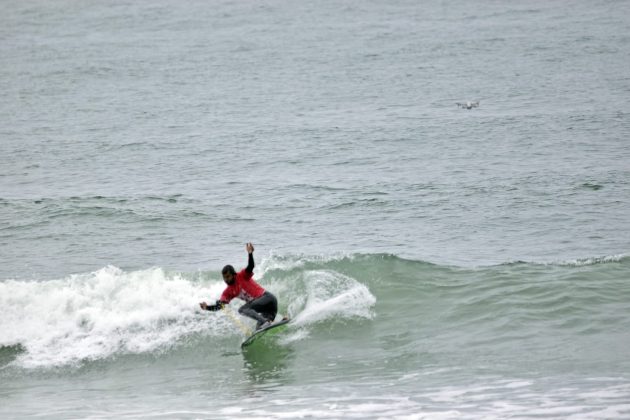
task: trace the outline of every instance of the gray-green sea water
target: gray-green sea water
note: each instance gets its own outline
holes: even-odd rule
[[[607,419],[630,417],[630,216],[630,115],[626,105],[630,92],[630,3],[625,1],[565,2],[264,1],[100,2],[97,1],[2,2],[0,26],[0,418],[331,418],[468,419],[537,418]],[[198,302],[216,300],[224,287],[218,270],[225,264],[245,266],[245,241],[256,244],[256,279],[279,298],[281,312],[294,318],[288,329],[260,345],[241,352],[244,319],[198,310]],[[479,107],[467,110],[455,103],[479,100]]]

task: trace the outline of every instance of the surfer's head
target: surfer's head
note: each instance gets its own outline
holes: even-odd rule
[[[227,284],[231,284],[235,281],[236,272],[233,266],[231,265],[225,265],[222,270],[222,275],[224,280]]]

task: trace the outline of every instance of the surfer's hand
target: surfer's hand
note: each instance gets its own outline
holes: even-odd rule
[[[249,254],[252,254],[254,251],[254,247],[252,243],[251,242],[246,244],[246,249]]]
[[[200,305],[201,309],[206,310],[207,310],[208,306],[206,302],[201,302]]]

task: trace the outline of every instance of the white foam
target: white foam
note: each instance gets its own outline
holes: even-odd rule
[[[353,418],[358,419],[375,418],[409,420],[430,419],[457,419],[461,418],[462,413],[456,410],[428,410],[421,405],[404,397],[389,396],[391,397],[364,397],[332,398],[322,403],[306,398],[299,398],[288,400],[276,399],[267,401],[266,407],[260,406],[255,409],[236,409],[232,407],[221,410],[221,414],[228,415],[234,419],[269,418],[278,419],[311,418]]]
[[[304,284],[306,288],[306,295],[293,299],[289,307],[289,313],[297,313],[293,322],[296,326],[311,324],[330,318],[351,318],[355,317],[366,318],[372,318],[371,307],[375,304],[376,300],[367,287],[352,278],[333,271],[325,270],[314,270],[304,273]]]
[[[26,351],[14,362],[23,367],[46,367],[104,358],[118,352],[129,353],[148,352],[177,342],[182,336],[196,332],[218,335],[232,329],[225,317],[207,318],[198,308],[198,302],[218,296],[224,286],[219,280],[211,284],[194,283],[176,275],[167,276],[162,269],[156,268],[126,273],[115,267],[110,266],[92,273],[77,275],[64,279],[40,282],[6,281],[0,283],[0,346],[21,344]]]
[[[626,402],[630,393],[629,384],[614,384],[618,380],[610,379],[611,384],[603,385],[597,390],[581,390],[577,387],[557,387],[553,389],[538,390],[535,382],[524,380],[505,380],[476,385],[443,387],[417,394],[416,398],[420,401],[428,400],[432,403],[453,407],[466,408],[467,415],[461,418],[484,419],[506,418],[515,416],[530,417],[589,419],[627,418],[630,406]],[[600,410],[596,407],[606,407]]]
[[[573,259],[569,260],[563,260],[551,262],[539,263],[535,264],[548,265],[552,265],[567,266],[578,267],[610,263],[616,262],[620,262],[628,258],[630,254],[624,253],[620,254],[611,255],[595,257]]]

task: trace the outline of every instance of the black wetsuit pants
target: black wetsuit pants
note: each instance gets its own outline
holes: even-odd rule
[[[269,292],[266,291],[262,296],[245,304],[239,308],[239,313],[250,318],[257,320],[257,327],[268,321],[274,322],[278,309],[277,300],[275,296]]]

